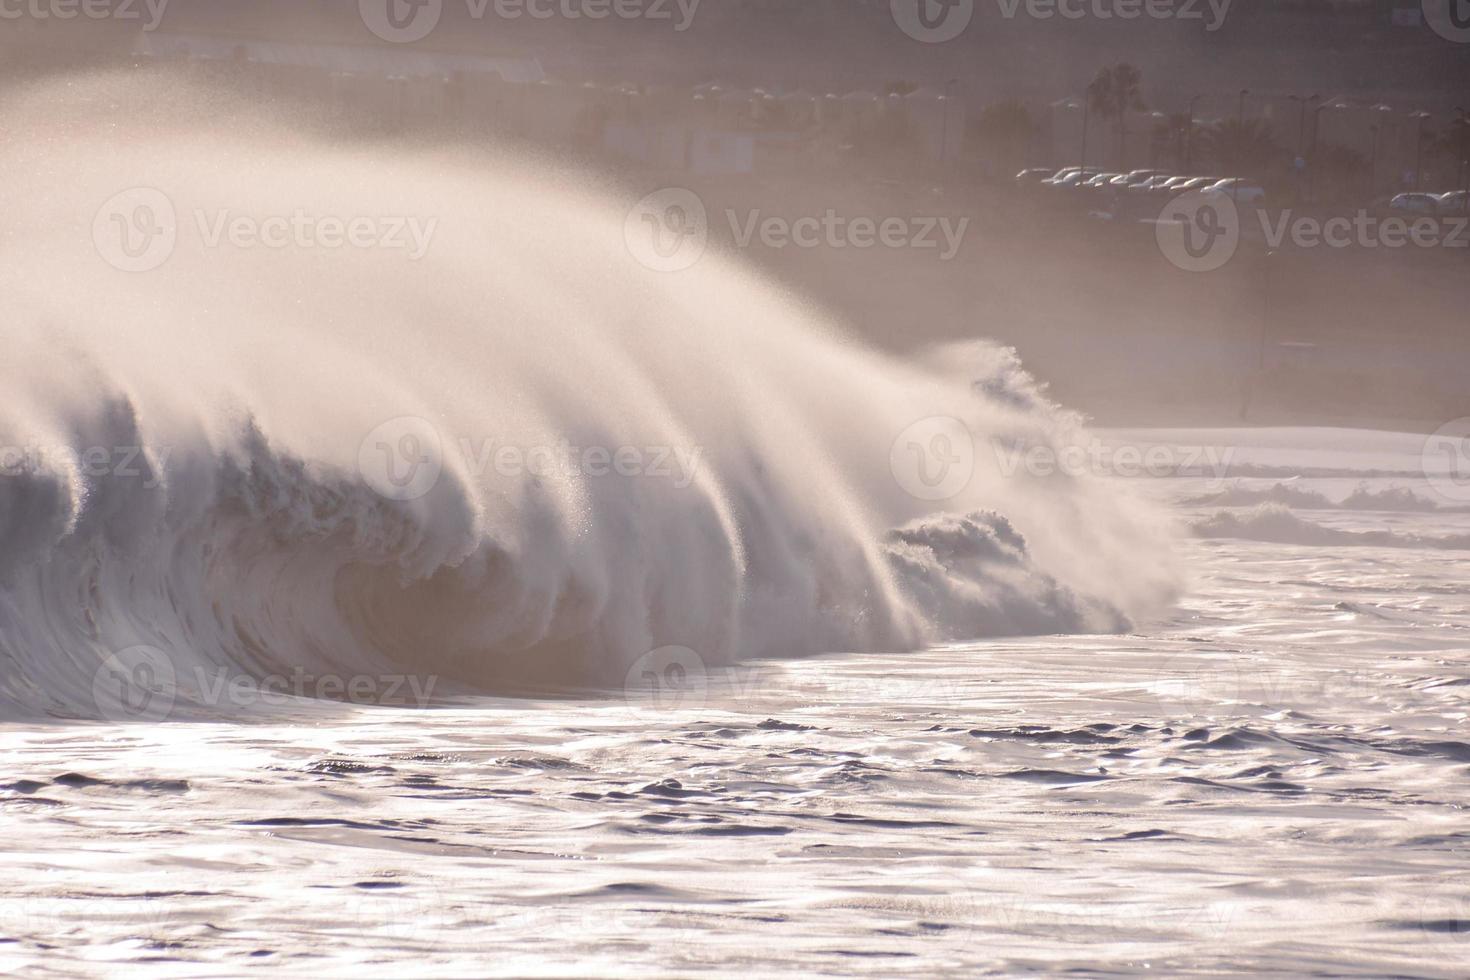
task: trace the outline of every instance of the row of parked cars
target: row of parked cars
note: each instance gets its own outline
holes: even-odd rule
[[[1242,178],[1224,178],[1217,176],[1174,175],[1159,170],[1143,169],[1127,172],[1106,172],[1099,168],[1073,166],[1054,171],[1049,168],[1027,168],[1016,175],[1016,183],[1025,188],[1067,189],[1129,201],[1147,196],[1167,197],[1190,192],[1230,197],[1237,204],[1262,204],[1268,195],[1258,182]],[[1395,195],[1387,201],[1387,210],[1405,214],[1428,215],[1459,213],[1470,213],[1470,193],[1463,189],[1446,192],[1406,192]],[[1372,207],[1376,212],[1385,206],[1381,197]]]
[[[1390,210],[1407,214],[1430,215],[1467,212],[1468,197],[1466,189],[1439,193],[1425,192],[1407,192],[1396,195],[1390,199],[1388,206]]]
[[[1128,172],[1108,172],[1101,169],[1071,166],[1053,172],[1050,168],[1027,168],[1016,175],[1016,182],[1023,187],[1059,189],[1073,189],[1107,195],[1172,197],[1177,194],[1192,192],[1228,196],[1238,204],[1260,203],[1266,196],[1266,190],[1259,184],[1246,178],[1171,174],[1161,170],[1141,169]]]

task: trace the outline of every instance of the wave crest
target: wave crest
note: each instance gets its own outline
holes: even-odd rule
[[[0,126],[32,136],[0,152],[18,177],[0,190],[12,226],[0,249],[8,401],[0,410],[0,446],[31,448],[0,481],[0,654],[8,659],[2,695],[13,707],[89,714],[98,667],[119,650],[145,644],[183,667],[243,672],[395,670],[439,674],[495,692],[617,684],[647,650],[680,643],[712,663],[830,651],[916,648],[929,642],[1019,632],[1115,628],[1173,598],[1176,582],[1166,525],[1142,504],[1103,481],[1004,472],[992,446],[1080,441],[1077,420],[1049,403],[1010,352],[979,344],[947,352],[939,366],[897,360],[853,345],[816,314],[728,258],[712,254],[676,276],[641,268],[623,243],[627,195],[616,187],[571,190],[511,156],[342,149],[262,120],[224,94],[175,87],[169,112],[159,112],[156,83],[105,77],[32,91],[6,104]],[[438,223],[432,250],[419,261],[367,249],[312,255],[209,244],[190,223],[197,213],[285,214],[303,202],[328,215],[415,214]],[[145,274],[107,268],[91,240],[98,207],[129,185],[159,189],[179,216],[178,243],[166,264]],[[939,503],[907,491],[891,454],[900,434],[929,418],[958,420],[971,442],[965,483]],[[405,494],[371,463],[375,452],[430,447],[433,479]],[[507,448],[526,456],[567,446],[596,449],[598,462],[540,469],[499,465]],[[671,480],[647,472],[657,450],[699,461]],[[643,447],[641,471],[602,463]],[[39,137],[65,119],[66,139]]]

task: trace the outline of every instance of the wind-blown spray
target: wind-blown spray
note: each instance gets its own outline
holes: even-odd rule
[[[85,715],[98,667],[118,651],[144,645],[182,664],[249,672],[390,669],[443,673],[490,691],[616,684],[639,656],[666,643],[690,647],[708,662],[831,651],[912,648],[938,640],[1021,632],[1115,629],[1172,594],[1167,539],[1150,514],[1105,481],[1064,474],[1003,473],[995,446],[1056,445],[1077,437],[1077,421],[1046,402],[1007,352],[977,345],[928,366],[880,355],[844,339],[816,314],[731,260],[712,253],[678,274],[649,271],[630,255],[624,238],[628,203],[614,190],[510,156],[330,142],[309,128],[267,123],[218,93],[183,86],[161,104],[158,82],[102,76],[27,91],[5,104],[0,131],[26,136],[3,146],[0,319],[5,397],[0,400],[0,698],[16,708]],[[957,420],[969,438],[965,477],[945,500],[924,499],[900,474],[901,435],[926,419]]]

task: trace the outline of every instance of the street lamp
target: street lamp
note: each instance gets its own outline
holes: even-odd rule
[[[1372,147],[1368,180],[1367,194],[1371,203],[1375,188],[1380,143],[1381,127],[1378,123],[1371,123],[1368,128],[1372,136]]]
[[[1237,157],[1239,157],[1245,141],[1244,120],[1244,109],[1246,97],[1250,94],[1249,89],[1241,89],[1239,93],[1237,120]],[[1232,196],[1232,205],[1238,205],[1238,191],[1240,183],[1239,174],[1231,186]]]
[[[1416,124],[1415,141],[1415,162],[1413,190],[1417,192],[1421,189],[1422,173],[1423,121],[1430,117],[1430,113],[1420,110],[1410,113],[1410,118],[1415,120]]]
[[[1159,132],[1163,132],[1166,136],[1170,133],[1168,119],[1165,114],[1159,111],[1153,111],[1148,115],[1153,122],[1153,126],[1148,145],[1148,159],[1149,169],[1155,169],[1158,162],[1158,139],[1155,138]]]
[[[1381,122],[1371,122],[1369,128],[1373,138],[1369,177],[1368,182],[1368,195],[1371,200],[1375,189],[1382,131],[1384,127]],[[1392,107],[1385,104],[1379,104],[1371,107],[1371,111],[1380,113],[1379,119],[1383,120],[1388,118],[1387,114],[1393,113]]]
[[[948,169],[947,165],[949,157],[948,152],[949,104],[949,94],[952,87],[956,85],[958,80],[952,78],[946,81],[940,98],[942,117],[940,155],[940,173],[947,173]]]
[[[1085,91],[1082,100],[1082,124],[1079,166],[1083,176],[1079,177],[1079,184],[1085,180],[1087,143],[1090,102],[1090,91]]]
[[[1317,102],[1321,100],[1320,95],[1302,96],[1293,94],[1286,97],[1299,104],[1299,135],[1297,151],[1299,157],[1305,152],[1305,139],[1307,108],[1308,102]]]
[[[1304,171],[1306,167],[1305,152],[1305,145],[1307,106],[1309,102],[1320,102],[1321,96],[1314,94],[1310,96],[1289,95],[1288,99],[1299,103],[1299,135],[1296,159],[1294,163],[1297,179],[1296,184],[1298,201],[1301,201]]]
[[[1189,100],[1186,116],[1186,135],[1184,168],[1186,172],[1193,169],[1193,147],[1195,123],[1194,117],[1195,113],[1195,104],[1205,95],[1201,94],[1193,97]]]
[[[1464,191],[1463,209],[1470,213],[1470,187],[1466,187],[1466,161],[1467,135],[1470,135],[1470,116],[1463,107],[1457,106],[1453,108],[1457,115],[1460,130],[1459,147],[1459,159],[1457,175],[1457,182]]]
[[[1312,120],[1310,146],[1309,152],[1314,159],[1320,145],[1320,115],[1322,111],[1330,109],[1334,111],[1343,110],[1349,108],[1345,102],[1335,101],[1335,96],[1324,101],[1313,109],[1310,115]],[[1309,185],[1309,197],[1315,191],[1315,183]],[[1315,181],[1315,169],[1309,174],[1310,180]]]

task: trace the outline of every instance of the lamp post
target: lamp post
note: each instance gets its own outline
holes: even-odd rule
[[[1368,178],[1367,195],[1371,204],[1375,188],[1380,144],[1381,126],[1377,123],[1371,123],[1369,129],[1372,139],[1372,147],[1370,159],[1370,166]]]
[[[950,107],[949,93],[952,87],[957,84],[957,79],[950,78],[946,81],[940,98],[942,118],[941,131],[940,160],[940,167],[941,173],[947,173],[947,164],[949,157],[948,135]]]
[[[1318,102],[1322,98],[1318,95],[1314,94],[1307,97],[1296,95],[1289,95],[1288,99],[1299,103],[1299,134],[1296,158],[1293,165],[1296,172],[1296,191],[1298,202],[1302,199],[1304,172],[1306,166],[1305,151],[1307,108],[1308,102]]]
[[[1239,95],[1237,121],[1237,137],[1240,147],[1243,147],[1245,138],[1244,123],[1244,110],[1246,97],[1250,94],[1249,89],[1241,89]],[[1239,176],[1238,175],[1231,185],[1232,205],[1238,205]],[[1241,152],[1238,147],[1237,153]]]
[[[1382,120],[1386,120],[1393,111],[1392,107],[1385,104],[1379,104],[1372,107],[1370,111],[1379,113],[1379,122],[1370,123],[1369,130],[1372,135],[1372,146],[1368,184],[1368,195],[1371,200],[1376,187],[1376,182],[1383,127]]]
[[[1082,176],[1079,177],[1079,184],[1085,180],[1086,162],[1090,100],[1090,93],[1085,92],[1082,101],[1082,122],[1081,141],[1079,165]]]
[[[1187,173],[1193,166],[1193,154],[1195,105],[1204,95],[1193,96],[1189,101],[1186,116],[1186,135],[1184,168]]]
[[[1466,163],[1467,135],[1470,135],[1470,118],[1463,107],[1457,106],[1453,108],[1457,115],[1460,131],[1459,146],[1459,157],[1457,175],[1457,183],[1464,191],[1463,210],[1470,214],[1470,187],[1466,187]]]
[[[1348,108],[1346,103],[1329,99],[1316,106],[1311,113],[1312,122],[1309,152],[1315,160],[1320,144],[1320,115],[1322,111],[1329,109],[1336,111]],[[1314,182],[1308,185],[1309,197],[1315,193],[1315,171],[1308,176]]]
[[[1423,123],[1425,119],[1430,118],[1430,113],[1420,110],[1411,113],[1410,117],[1416,121],[1415,142],[1415,161],[1413,190],[1417,192],[1421,189],[1422,175]]]

